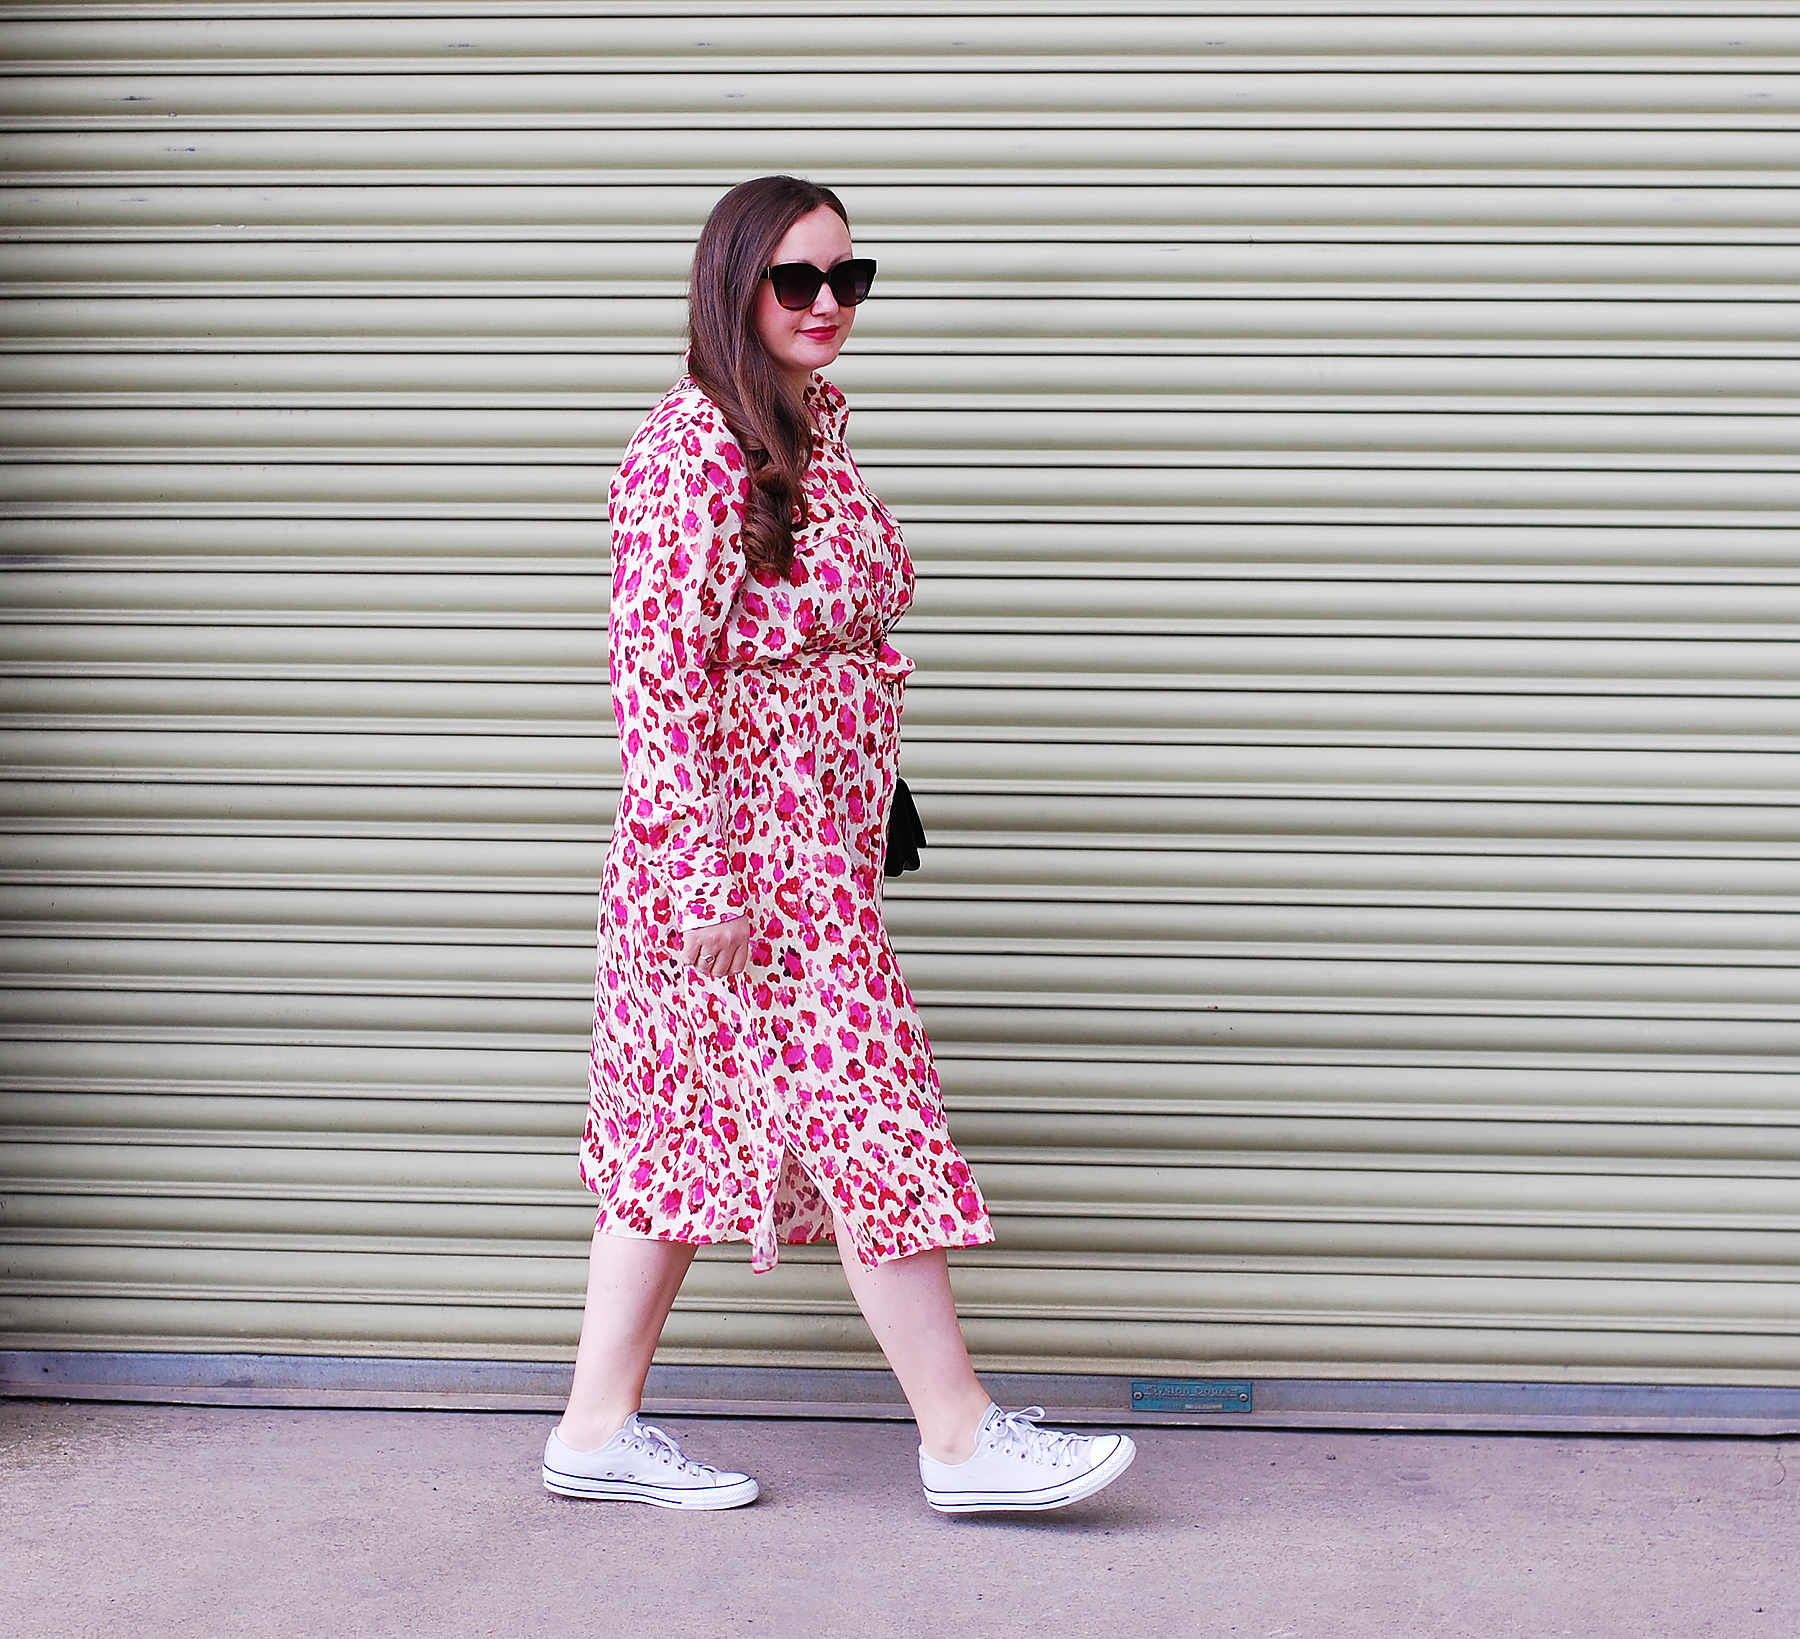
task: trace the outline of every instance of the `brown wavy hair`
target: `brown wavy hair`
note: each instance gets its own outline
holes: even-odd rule
[[[713,208],[696,243],[689,288],[689,373],[718,410],[747,458],[751,483],[742,526],[742,545],[749,567],[787,578],[793,569],[795,529],[806,520],[803,475],[812,452],[812,421],[801,397],[764,347],[755,327],[755,309],[762,276],[782,238],[796,221],[826,206],[849,226],[847,212],[833,191],[799,178],[775,174],[746,181],[731,189]]]

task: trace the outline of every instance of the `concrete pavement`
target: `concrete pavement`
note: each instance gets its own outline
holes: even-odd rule
[[[0,1632],[38,1639],[288,1636],[699,1639],[802,1635],[809,1639],[1011,1639],[1024,1635],[1274,1639],[1794,1639],[1800,1623],[1800,1441],[1139,1429],[1139,1462],[1113,1489],[1061,1513],[1014,1520],[937,1518],[919,1500],[910,1428],[889,1423],[664,1420],[699,1457],[757,1473],[764,1497],[747,1510],[703,1515],[550,1498],[536,1468],[548,1417],[511,1414],[165,1408],[0,1402]]]

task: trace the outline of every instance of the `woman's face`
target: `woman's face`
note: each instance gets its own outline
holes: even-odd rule
[[[757,334],[775,363],[802,387],[810,373],[834,362],[853,326],[855,309],[839,306],[827,284],[822,284],[810,308],[798,312],[785,309],[777,301],[772,282],[761,279],[753,315]],[[806,261],[825,271],[854,255],[850,235],[842,219],[827,206],[822,206],[793,223],[770,258],[771,265]]]

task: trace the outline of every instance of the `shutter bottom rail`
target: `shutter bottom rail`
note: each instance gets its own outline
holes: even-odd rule
[[[1053,1423],[1158,1426],[1784,1437],[1800,1434],[1800,1387],[1756,1385],[1296,1378],[1147,1377],[992,1371],[983,1378],[1003,1404],[1043,1404]],[[82,1350],[0,1350],[0,1397],[241,1407],[560,1412],[572,1369],[567,1362]],[[905,1421],[911,1417],[894,1376],[880,1369],[658,1364],[647,1383],[645,1408],[655,1415]]]

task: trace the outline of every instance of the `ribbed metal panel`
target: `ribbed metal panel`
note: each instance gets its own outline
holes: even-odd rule
[[[0,291],[5,819],[0,994],[6,1101],[0,1308],[16,1347],[546,1358],[572,1347],[590,1208],[572,1184],[590,992],[593,888],[616,780],[604,648],[608,463],[677,367],[684,265],[698,221],[731,180],[789,167],[841,186],[883,280],[839,369],[864,470],[901,514],[921,567],[905,765],[934,837],[924,875],[894,888],[889,916],[935,1036],[955,1128],[997,1207],[999,1244],[957,1265],[971,1341],[989,1364],[1066,1371],[1800,1383],[1800,416],[1800,13],[1640,1],[1322,5],[915,4],[879,17],[802,4],[390,5],[14,6],[0,22]],[[874,1356],[830,1260],[802,1250],[757,1282],[734,1252],[702,1259],[667,1337],[670,1361],[855,1365]]]

